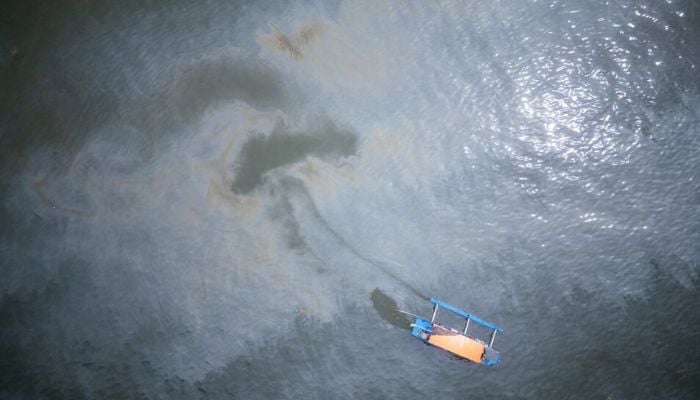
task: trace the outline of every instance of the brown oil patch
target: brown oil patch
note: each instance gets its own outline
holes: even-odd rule
[[[351,164],[344,163],[340,165],[334,165],[311,157],[291,169],[297,176],[305,181],[309,186],[310,191],[316,193],[322,193],[326,196],[337,195],[338,188],[346,186],[349,184],[357,184],[360,180],[356,170]]]
[[[274,25],[271,28],[272,32],[260,37],[259,42],[263,45],[268,46],[288,54],[293,59],[297,61],[303,58],[306,48],[318,38],[325,28],[321,22],[317,21],[310,24],[303,26],[294,34],[287,35]]]
[[[232,127],[231,121],[213,128],[213,137],[222,138],[223,144],[222,148],[218,154],[212,158],[193,162],[190,168],[199,176],[206,176],[209,180],[206,191],[202,194],[207,201],[224,207],[237,216],[257,216],[262,208],[262,201],[254,196],[236,195],[230,191],[233,180],[232,163],[232,157],[239,143],[249,132],[262,124],[270,124],[282,117],[280,112],[276,111],[266,112],[259,112],[251,109],[237,127]],[[120,187],[134,189],[146,187],[150,190],[166,190],[162,185],[167,185],[178,173],[174,171],[161,169],[146,177],[133,179],[122,179],[117,182]],[[187,213],[193,217],[202,212],[198,205],[190,205]]]
[[[236,214],[252,216],[258,214],[262,208],[262,201],[258,198],[251,196],[234,194],[231,190],[233,179],[231,164],[232,154],[236,146],[239,142],[247,133],[260,124],[273,122],[281,117],[279,112],[254,112],[246,118],[244,122],[231,133],[227,133],[230,129],[230,125],[228,124],[218,130],[216,134],[229,134],[230,138],[223,150],[218,157],[210,162],[209,166],[214,172],[215,178],[210,182],[206,196],[210,200],[217,201],[229,205]]]
[[[147,177],[141,178],[127,178],[118,180],[117,183],[120,187],[129,188],[133,187],[138,188],[146,186],[153,190],[158,184],[166,181],[177,174],[175,171],[170,170],[166,171],[161,171],[154,173]],[[230,130],[231,124],[230,122],[220,127],[215,130],[214,135],[215,136],[225,135]],[[229,152],[232,144],[232,140],[230,139],[224,152]],[[220,157],[214,162],[219,163],[220,161]],[[162,188],[157,188],[157,190],[162,190]]]
[[[316,164],[318,164],[312,159],[308,159],[297,167],[295,169],[300,175],[304,176],[307,181],[314,182],[318,182],[321,176],[321,172]]]
[[[230,206],[233,211],[240,215],[248,215],[250,216],[258,214],[262,208],[262,203],[260,199],[250,196],[233,195],[230,190],[230,185],[222,182],[211,182],[208,189],[207,195],[207,199],[212,200],[217,200],[225,204]]]

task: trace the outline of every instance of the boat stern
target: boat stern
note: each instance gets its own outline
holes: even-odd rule
[[[490,347],[485,347],[485,350],[482,359],[481,363],[484,365],[488,366],[492,366],[497,365],[500,361],[501,360],[499,352],[496,351]]]
[[[423,318],[417,317],[414,323],[411,324],[411,334],[415,337],[427,343],[433,330],[433,324],[428,320]]]

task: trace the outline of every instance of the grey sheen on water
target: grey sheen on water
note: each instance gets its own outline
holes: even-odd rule
[[[8,1],[0,3],[0,399],[698,399],[700,395],[700,3],[692,0],[236,1]],[[410,336],[407,312],[430,317],[432,296],[504,328],[494,343],[503,360],[491,368],[459,360]],[[447,319],[447,327],[465,323]]]

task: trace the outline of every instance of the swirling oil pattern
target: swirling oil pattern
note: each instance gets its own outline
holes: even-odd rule
[[[697,399],[700,393],[700,4],[696,0],[230,1],[217,0],[3,2],[0,11],[0,399]],[[494,344],[504,359],[497,367],[485,367],[458,360],[409,336],[407,317],[396,309],[429,316],[432,295],[505,328]]]

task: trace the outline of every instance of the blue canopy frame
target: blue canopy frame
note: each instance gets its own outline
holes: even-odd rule
[[[488,347],[492,349],[495,338],[497,332],[504,332],[501,328],[488,322],[469,313],[434,298],[430,298],[434,306],[433,314],[430,323],[434,323],[437,313],[439,307],[442,307],[465,318],[466,322],[464,327],[463,334],[466,335],[471,320],[483,326],[492,330],[489,340]]]
[[[450,305],[439,300],[431,297],[431,302],[437,306],[442,307],[467,319],[475,322],[496,332],[503,332],[503,329],[482,319],[475,316],[474,315]]]

